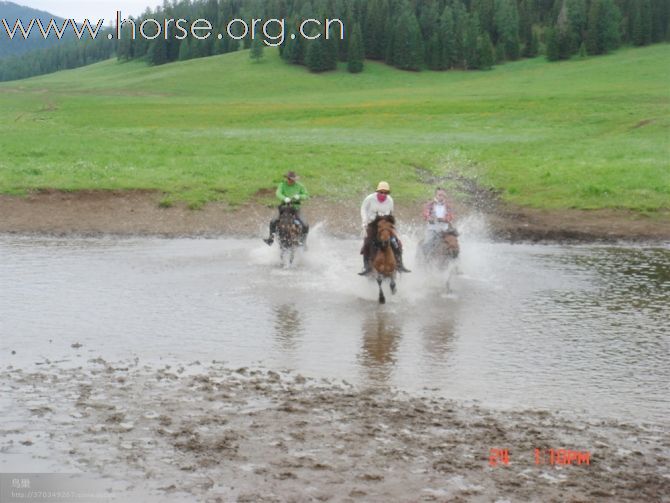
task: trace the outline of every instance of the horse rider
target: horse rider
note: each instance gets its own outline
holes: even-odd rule
[[[288,171],[278,186],[276,192],[276,196],[281,202],[279,209],[285,204],[291,205],[295,212],[295,216],[302,228],[301,237],[301,244],[304,245],[309,231],[309,226],[300,213],[300,209],[301,203],[309,198],[309,194],[303,185],[298,180],[301,178],[293,171]],[[263,241],[270,246],[273,244],[279,220],[279,215],[270,222],[269,231],[269,237]]]
[[[390,194],[391,190],[389,184],[384,181],[380,181],[375,192],[367,196],[363,201],[361,208],[361,213],[362,225],[366,234],[361,253],[363,255],[364,269],[359,275],[366,275],[372,270],[371,263],[371,250],[372,244],[375,238],[375,227],[373,223],[378,216],[383,216],[392,215],[394,208],[394,203]],[[404,267],[402,259],[402,244],[397,234],[394,229],[391,244],[397,264],[396,268],[400,272],[412,272]]]
[[[450,232],[457,236],[459,235],[453,224],[455,217],[455,213],[444,188],[438,187],[435,191],[434,198],[424,205],[423,213],[423,217],[426,222],[426,231],[424,241],[424,251],[429,251],[442,232]]]

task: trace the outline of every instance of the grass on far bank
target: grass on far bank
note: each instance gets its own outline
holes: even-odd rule
[[[608,56],[549,64],[541,58],[502,65],[489,72],[404,73],[381,64],[368,62],[364,73],[354,76],[342,70],[315,76],[303,68],[284,64],[271,49],[260,63],[250,62],[247,51],[157,67],[110,61],[75,70],[0,85],[0,193],[20,193],[34,189],[154,189],[166,193],[165,204],[184,199],[194,208],[212,199],[241,204],[262,189],[272,189],[288,169],[298,170],[311,193],[332,198],[361,198],[382,178],[391,182],[398,202],[427,198],[432,190],[418,178],[417,167],[441,176],[452,172],[477,178],[480,183],[500,189],[508,202],[540,208],[622,208],[648,212],[670,206],[670,44],[623,50]]]

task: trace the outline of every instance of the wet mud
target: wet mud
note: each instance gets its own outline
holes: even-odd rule
[[[0,375],[1,394],[15,398],[6,412],[0,443],[1,454],[57,460],[62,469],[94,474],[117,488],[111,494],[118,501],[451,501],[575,501],[666,501],[670,492],[670,438],[667,427],[657,424],[586,420],[538,410],[501,411],[435,397],[409,395],[392,389],[366,388],[331,379],[314,380],[290,371],[277,372],[260,368],[229,368],[218,362],[169,365],[146,364],[138,360],[113,363],[97,357],[81,367],[69,368],[55,362],[43,362],[30,369],[6,367]],[[572,459],[553,457],[549,449],[588,452],[588,458]],[[539,464],[535,449],[540,449]]]

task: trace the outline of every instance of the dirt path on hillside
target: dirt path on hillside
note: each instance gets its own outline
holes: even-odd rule
[[[266,232],[267,223],[276,210],[271,206],[256,201],[234,209],[223,203],[210,203],[200,210],[191,210],[180,204],[167,208],[158,206],[163,194],[149,191],[81,191],[77,192],[39,191],[24,197],[0,195],[0,233],[35,233],[57,235],[77,234],[82,235],[112,234],[117,235],[202,236],[230,235],[237,236],[259,236]],[[594,211],[568,210],[553,211],[516,207],[500,202],[495,193],[472,186],[468,194],[459,205],[460,215],[476,213],[485,215],[489,228],[489,234],[495,238],[514,241],[563,241],[670,240],[670,210],[661,211],[650,217],[626,210],[598,210]],[[304,213],[310,222],[324,222],[329,233],[338,236],[359,236],[358,200],[335,202],[314,198],[304,207]],[[396,203],[398,219],[403,223],[421,225],[421,203],[404,204],[400,198]]]

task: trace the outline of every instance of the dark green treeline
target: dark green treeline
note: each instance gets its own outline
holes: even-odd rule
[[[286,19],[285,41],[279,48],[281,56],[287,63],[304,65],[316,73],[335,69],[338,62],[345,62],[348,70],[354,73],[364,71],[364,59],[377,60],[408,71],[464,69],[488,69],[496,64],[544,54],[550,60],[566,59],[576,55],[584,56],[605,54],[623,45],[641,46],[668,40],[670,33],[670,0],[194,0],[164,1],[162,8],[148,10],[136,20],[137,25],[144,19],[209,19],[214,26],[213,34],[225,33],[228,22],[233,19],[273,18]],[[172,26],[166,38],[129,40],[130,30],[124,30],[122,40],[113,42],[119,60],[142,59],[153,65],[226,53],[251,47],[250,36],[238,41],[225,36],[220,40],[214,35],[203,41],[189,37],[179,41]],[[341,18],[345,28],[345,40],[339,40],[337,26],[332,27],[328,41],[323,33],[315,41],[289,35],[297,32],[300,21],[310,18]],[[11,70],[2,71],[6,61],[0,61],[0,80],[16,78]],[[100,59],[110,50],[110,44],[100,44]],[[34,71],[43,74],[46,65],[40,63]],[[311,24],[310,37],[320,34]],[[277,24],[269,35],[279,36]],[[86,64],[79,56],[78,62]]]

